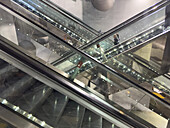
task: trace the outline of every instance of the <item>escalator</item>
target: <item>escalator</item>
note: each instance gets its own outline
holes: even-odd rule
[[[101,87],[97,85],[94,85],[97,83],[90,83],[90,87],[86,86],[86,83],[83,83],[88,81],[88,74],[84,77],[79,77],[83,80],[81,80],[77,78],[72,81],[78,84],[84,88],[87,88],[96,95],[108,102],[113,106],[117,106],[116,108],[122,111],[118,112],[123,114],[125,113],[129,115],[128,111],[130,111],[131,118],[132,117],[136,119],[134,120],[141,122],[146,125],[150,125],[145,121],[141,119],[140,120],[142,121],[139,121],[139,113],[136,113],[137,117],[134,114],[135,112],[140,111],[148,111],[152,113],[156,113],[147,108],[151,105],[148,101],[152,99],[153,101],[154,102],[159,103],[160,101],[168,108],[165,102],[160,99],[159,100],[159,101],[156,100],[154,95],[150,94],[151,93],[146,90],[144,90],[148,93],[146,94],[140,91],[143,89],[138,90],[135,86],[137,86],[135,83],[128,79],[127,79],[120,74],[111,69],[92,58],[84,53],[77,50],[77,52],[71,45],[67,44],[68,48],[62,47],[64,50],[73,49],[82,56],[93,62],[95,64],[101,69],[97,68],[96,67],[97,73],[93,72],[92,72],[94,76],[100,74],[97,72],[101,71],[100,77],[104,78],[104,75],[108,77],[110,80],[109,75],[114,77],[114,79],[109,81],[111,83],[105,83],[109,80],[108,79],[102,80],[102,83],[105,89],[106,86],[107,91],[112,90],[109,95],[111,96],[105,98],[105,94],[103,92],[103,87]],[[7,11],[11,13],[11,14],[4,12],[3,19],[3,24],[5,24],[5,16],[10,15],[12,14],[12,19],[13,17],[14,22],[7,25],[7,26],[14,27],[16,31],[16,36],[19,43],[16,45],[18,45],[22,47],[32,54],[30,55],[36,58],[35,59],[39,60],[43,59],[46,63],[46,65],[48,65],[54,69],[54,70],[58,70],[48,63],[53,61],[51,60],[56,59],[55,57],[59,54],[55,54],[55,52],[52,52],[47,48],[41,45],[40,46],[39,39],[43,36],[41,35],[45,35],[49,37],[51,41],[57,41],[62,44],[62,40],[56,37],[55,36],[55,35],[48,31],[45,31],[26,20],[21,18],[16,13],[14,16],[14,13],[7,9],[4,9],[6,7],[1,7],[6,11]],[[119,96],[123,94],[126,94],[125,97],[120,97],[118,98],[127,98],[128,104],[126,101],[127,108],[123,108],[119,106],[121,106],[117,100],[115,105],[113,101],[117,98],[113,96]],[[10,36],[8,34],[8,36],[3,33],[2,32],[2,36],[10,40]],[[130,95],[137,92],[141,95],[140,96],[132,95],[132,98]],[[65,75],[68,76],[72,74],[66,72]],[[63,64],[63,66],[67,66],[69,64]],[[127,121],[124,117],[124,120],[130,123],[132,122]],[[10,52],[10,49],[6,51]],[[45,54],[46,58],[43,58]],[[61,50],[63,49],[55,48]],[[19,51],[24,51],[23,49]],[[40,67],[42,66],[38,67],[36,68],[42,68]],[[10,16],[7,17],[10,19]],[[103,77],[101,74],[104,74]],[[126,97],[129,95],[129,98]],[[61,52],[60,50],[58,53]],[[50,86],[49,84],[46,85]],[[0,11],[3,12],[3,10]],[[22,59],[22,57],[19,58]],[[34,66],[33,63],[32,66]],[[101,81],[101,79],[98,80]],[[28,54],[27,52],[25,53]],[[113,98],[108,98],[111,97]],[[148,102],[143,102],[146,101]],[[152,127],[154,126],[149,126]]]
[[[1,59],[0,61],[1,65],[0,69],[1,75],[1,90],[0,99],[1,105],[5,105],[10,108],[14,111],[17,112],[31,120],[38,125],[44,127],[48,127],[48,128],[52,127],[59,128],[67,127],[74,128],[89,128],[93,127],[98,128],[118,128],[117,126],[111,123],[100,116],[82,106],[69,98],[65,95],[64,95],[32,77],[19,69]],[[8,121],[9,116],[4,118],[2,114],[1,117]],[[3,113],[3,109],[1,109],[1,114]],[[13,126],[17,127],[17,122],[16,124]],[[5,128],[5,124],[4,127]]]

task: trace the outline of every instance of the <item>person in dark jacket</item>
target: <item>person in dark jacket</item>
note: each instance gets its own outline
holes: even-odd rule
[[[118,44],[120,39],[119,38],[119,34],[115,34],[113,35],[114,41],[114,45],[117,45]]]
[[[166,6],[165,13],[166,17],[165,18],[165,26],[163,27],[168,28],[166,27],[170,26],[170,4]]]

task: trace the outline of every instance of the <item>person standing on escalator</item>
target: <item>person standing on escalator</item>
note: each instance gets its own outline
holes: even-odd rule
[[[170,28],[170,27],[167,26],[170,26],[170,4],[166,6],[165,11],[165,27],[164,25],[165,29],[166,29]],[[168,0],[168,1],[169,1],[170,0]]]
[[[114,45],[120,44],[119,43],[119,39],[120,41],[119,34],[115,34],[113,35],[114,41]]]

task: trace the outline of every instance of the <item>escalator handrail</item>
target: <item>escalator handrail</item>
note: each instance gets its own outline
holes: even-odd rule
[[[66,17],[72,20],[78,24],[82,26],[94,34],[97,35],[99,34],[99,32],[90,26],[85,23],[81,20],[69,12],[63,9],[56,4],[49,0],[38,0],[40,1],[44,2],[43,3],[57,11]]]
[[[30,56],[29,56],[27,52],[26,52],[22,49],[17,48],[17,46],[10,41],[1,36],[0,37],[0,49],[4,52],[8,54],[14,58],[18,60],[32,69],[37,72],[38,72],[47,78],[57,83],[57,85],[62,87],[65,89],[67,89],[77,95],[81,98],[88,100],[89,103],[94,105],[98,107],[99,109],[116,118],[121,120],[127,124],[128,124],[134,127],[142,128],[153,127],[153,128],[155,127],[144,120],[142,120],[135,116],[135,119],[134,119],[130,117],[126,114],[122,114],[119,110],[105,101],[104,101],[100,99],[100,100],[86,90],[82,87],[70,81],[60,74],[53,69],[48,65],[44,64],[46,63],[42,61],[38,61],[37,59]],[[81,92],[80,90],[81,87]]]
[[[58,37],[57,36],[54,32],[53,34],[49,29],[47,29],[44,27],[40,25],[35,22],[34,21],[34,20],[28,18],[17,12],[17,10],[12,9],[7,1],[7,3],[0,2],[0,4],[4,6],[13,12],[17,14],[23,18],[27,20],[33,24],[37,26],[48,33],[53,36],[61,42],[63,42],[64,45],[75,52],[94,63],[95,65],[100,67],[102,69],[112,74],[117,77],[123,81],[124,81],[130,85],[134,87],[136,87],[141,91],[148,94],[150,96],[157,99],[163,104],[169,108],[170,107],[170,103],[169,103],[166,101],[155,95],[146,89],[135,83],[131,80],[127,78],[110,67],[104,64],[103,64],[99,61],[95,59],[81,50],[77,49],[70,44],[68,43],[64,40]]]
[[[111,34],[115,31],[117,31],[124,28],[129,25],[152,13],[156,11],[161,7],[167,4],[168,3],[170,3],[170,2],[167,2],[167,0],[163,0],[159,2],[145,10],[129,19],[113,28],[109,30],[103,34],[100,34],[100,36],[98,36],[90,41],[89,43],[84,45],[82,48],[85,49],[93,45],[98,43],[111,35],[113,35]],[[41,0],[39,1],[41,1],[52,8],[60,12],[60,13],[63,12],[62,14],[70,19],[74,20],[72,18],[73,15],[68,13],[69,12],[64,11],[64,9],[62,9],[52,2],[48,0],[47,1]],[[84,25],[82,26],[85,27],[86,25],[85,23],[81,21]],[[98,35],[99,34],[98,32],[94,35]],[[88,28],[89,26],[86,28],[89,30]],[[54,6],[54,7],[52,6],[53,4]]]

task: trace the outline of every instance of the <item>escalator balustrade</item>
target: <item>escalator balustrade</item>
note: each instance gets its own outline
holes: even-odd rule
[[[66,96],[49,87],[41,82],[35,79],[27,74],[16,68],[13,65],[9,64],[1,59],[0,60],[1,65],[0,70],[1,74],[0,75],[1,81],[4,81],[1,83],[0,90],[1,90],[0,99],[1,104],[5,105],[17,112],[36,123],[38,123],[40,127],[50,128],[54,127],[55,128],[65,128],[63,127],[76,128],[117,128],[115,125],[107,121],[100,116],[94,113],[80,105]],[[4,69],[6,73],[1,73],[3,72]],[[3,125],[1,124],[0,124],[1,127]],[[12,68],[13,70],[10,69]]]

